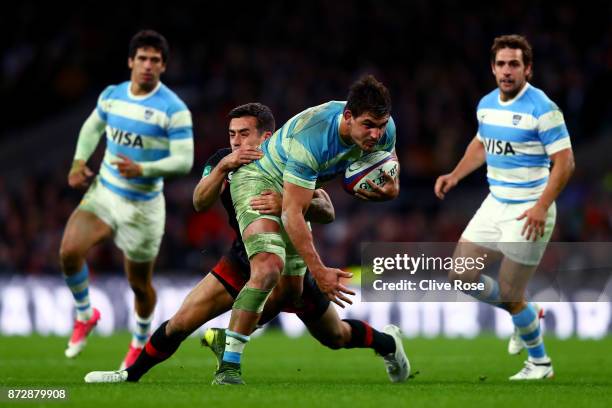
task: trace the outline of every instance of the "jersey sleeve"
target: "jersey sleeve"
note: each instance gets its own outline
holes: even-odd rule
[[[317,133],[323,131],[320,127],[316,126],[302,128],[304,129],[295,134],[293,138],[289,141],[287,150],[287,160],[283,175],[283,180],[307,189],[314,190],[323,160],[323,155],[321,143],[322,138],[318,137]]]
[[[390,117],[385,132],[383,140],[382,139],[383,144],[380,150],[391,152],[393,152],[395,148],[396,138],[396,128],[395,123],[392,117]]]
[[[98,115],[102,121],[107,122],[108,116],[108,107],[110,103],[110,97],[112,93],[116,87],[116,85],[111,85],[104,89],[104,90],[99,96],[96,107],[96,111]]]
[[[562,112],[554,103],[550,102],[547,107],[547,111],[541,114],[538,118],[538,126],[537,128],[538,136],[544,146],[547,155],[550,156],[560,151],[571,147],[571,143],[568,130],[566,126]]]

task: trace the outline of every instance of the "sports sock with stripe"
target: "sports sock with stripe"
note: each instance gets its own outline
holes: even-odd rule
[[[396,348],[393,337],[385,333],[380,332],[373,328],[367,323],[363,321],[351,319],[343,319],[351,328],[351,339],[343,348],[372,348],[380,355],[384,356],[394,352]]]

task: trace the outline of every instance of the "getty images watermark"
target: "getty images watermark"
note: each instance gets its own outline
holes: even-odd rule
[[[501,289],[503,301],[521,301],[525,294],[530,300],[546,302],[563,301],[610,301],[612,297],[612,242],[559,243],[456,243],[366,243],[362,245],[362,259],[361,278],[362,300],[367,302],[388,301],[420,302],[425,301],[474,301],[476,294],[482,295],[487,289],[484,282],[485,276],[497,280]]]

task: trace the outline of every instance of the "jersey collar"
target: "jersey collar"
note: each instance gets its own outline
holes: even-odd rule
[[[519,92],[515,97],[507,101],[502,101],[501,98],[501,90],[498,94],[498,103],[502,106],[506,106],[510,105],[522,97],[522,96],[527,90],[530,86],[531,85],[527,82],[526,81],[525,85]]]
[[[128,95],[131,99],[138,100],[143,100],[148,98],[154,94],[158,91],[162,84],[160,80],[155,88],[150,92],[146,94],[142,95],[135,95],[131,92],[131,88],[132,82],[130,81],[128,85],[128,90],[127,88]]]

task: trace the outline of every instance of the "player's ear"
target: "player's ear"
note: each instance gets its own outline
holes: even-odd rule
[[[128,60],[128,67],[131,69],[133,69],[134,65],[134,61],[133,58],[129,57]]]
[[[530,77],[532,72],[532,65],[530,64],[525,67],[525,77],[526,77],[528,81]]]
[[[343,112],[343,117],[345,121],[349,121],[353,116],[351,111],[347,109],[346,108]]]
[[[264,132],[263,136],[263,140],[265,140],[272,136],[273,132],[269,131],[265,131],[267,132]]]

